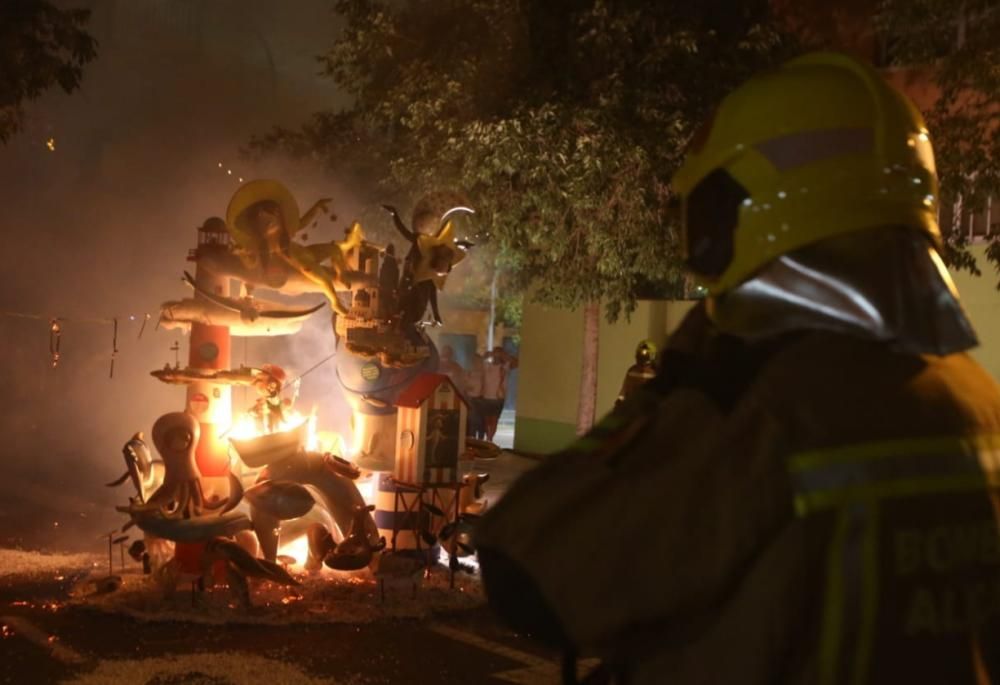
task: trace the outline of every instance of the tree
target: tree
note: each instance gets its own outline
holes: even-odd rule
[[[883,49],[883,61],[889,66],[913,68],[935,85],[938,93],[931,109],[925,113],[934,138],[935,154],[942,191],[942,203],[956,206],[954,226],[944,228],[948,241],[945,257],[952,267],[980,273],[976,259],[966,248],[966,233],[958,227],[962,217],[982,209],[990,197],[1000,198],[1000,41],[1000,2],[993,0],[883,0],[877,5],[876,21]],[[1000,270],[1000,236],[993,236],[986,252],[986,259]]]
[[[690,2],[677,0],[411,0],[399,4],[366,0],[340,0],[334,4],[347,26],[322,61],[328,75],[355,98],[350,109],[316,114],[301,130],[276,130],[254,142],[257,151],[278,148],[318,156],[343,173],[356,173],[360,193],[418,195],[442,187],[459,187],[471,200],[508,282],[541,303],[584,309],[585,341],[578,429],[583,432],[593,423],[596,392],[597,334],[601,307],[610,321],[635,309],[637,291],[652,282],[675,288],[681,282],[677,224],[670,207],[669,179],[679,165],[689,138],[722,96],[754,72],[787,57],[794,44],[773,19],[767,0]]]
[[[7,142],[23,125],[25,103],[36,98],[57,83],[67,94],[79,87],[83,66],[96,56],[96,40],[84,30],[91,11],[83,9],[59,9],[49,2],[42,0],[5,0],[0,7],[0,142]]]

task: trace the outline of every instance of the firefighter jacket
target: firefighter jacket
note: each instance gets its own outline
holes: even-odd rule
[[[964,352],[942,357],[903,354],[886,344],[832,332],[802,332],[755,344],[717,333],[698,307],[687,319],[664,356],[659,376],[579,441],[521,478],[482,521],[476,536],[487,591],[494,608],[515,627],[560,647],[601,658],[618,682],[642,684],[949,683],[997,682],[987,674],[1000,640],[989,640],[1000,605],[1000,543],[990,487],[1000,465],[1000,392],[991,377]]]
[[[635,363],[627,371],[620,390],[617,400],[618,403],[622,402],[631,396],[645,383],[656,377],[655,366],[651,363]]]

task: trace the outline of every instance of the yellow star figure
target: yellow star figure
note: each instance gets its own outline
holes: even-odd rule
[[[443,289],[448,274],[453,266],[465,258],[466,253],[455,241],[453,223],[449,220],[438,232],[435,236],[423,234],[417,236],[418,249],[420,255],[414,270],[414,283],[428,280],[433,281],[439,290]]]
[[[346,255],[353,249],[361,248],[360,247],[364,241],[364,235],[360,223],[354,222],[346,234],[345,239],[334,243],[342,258],[346,260]],[[335,253],[334,259],[338,258]]]

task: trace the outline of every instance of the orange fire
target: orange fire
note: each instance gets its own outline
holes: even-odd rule
[[[310,452],[329,453],[346,458],[350,458],[346,442],[340,434],[333,431],[322,431],[317,429],[317,418],[315,410],[307,415],[297,410],[293,409],[285,411],[285,416],[279,427],[281,432],[294,430],[305,424],[306,428],[305,449]],[[256,438],[265,434],[256,418],[247,412],[239,416],[233,424],[224,434],[228,438],[243,440]],[[286,556],[295,559],[294,566],[304,565],[308,555],[308,542],[305,534],[291,539],[283,540],[278,550],[279,556]],[[249,468],[233,454],[234,470],[246,481],[252,482],[258,470]],[[374,479],[369,476],[360,478],[357,484],[366,503],[374,496]]]

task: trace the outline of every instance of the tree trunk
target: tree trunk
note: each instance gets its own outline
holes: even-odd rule
[[[588,432],[592,427],[595,420],[597,395],[599,348],[600,314],[600,302],[588,302],[583,309],[583,318],[584,332],[583,337],[581,379],[578,403],[577,420],[577,434],[582,435]]]

